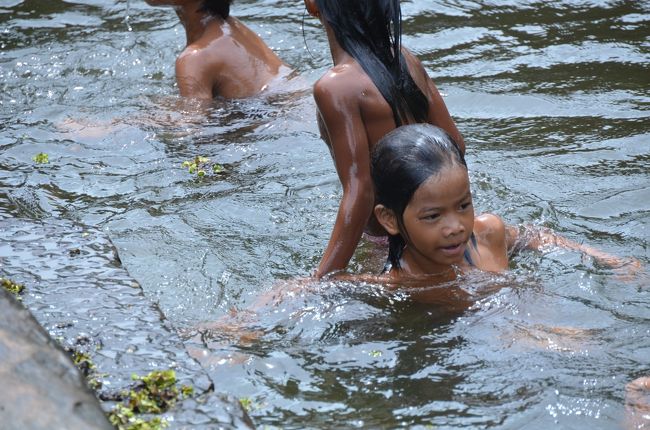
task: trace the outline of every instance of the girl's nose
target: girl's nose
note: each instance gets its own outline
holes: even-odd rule
[[[445,235],[448,236],[456,235],[465,232],[465,227],[460,217],[452,216],[448,218],[447,226],[446,224],[445,229]]]

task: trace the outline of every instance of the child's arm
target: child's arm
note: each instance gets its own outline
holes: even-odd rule
[[[374,205],[374,190],[370,173],[370,156],[366,131],[358,110],[358,103],[354,98],[355,92],[337,88],[335,97],[332,93],[332,88],[338,85],[344,87],[348,84],[342,79],[324,82],[322,78],[314,87],[314,96],[327,136],[338,175],[343,188],[343,193],[330,239],[315,275],[320,277],[334,271],[344,269],[354,253],[366,225],[372,213]]]
[[[506,228],[506,236],[507,246],[509,254],[514,253],[524,248],[543,252],[550,249],[559,247],[566,249],[578,251],[584,254],[592,257],[598,262],[611,268],[617,268],[626,267],[632,269],[633,271],[641,268],[641,262],[634,258],[625,258],[612,255],[593,247],[587,245],[581,244],[559,235],[550,229],[542,227],[538,227],[529,225],[518,227],[508,225]]]

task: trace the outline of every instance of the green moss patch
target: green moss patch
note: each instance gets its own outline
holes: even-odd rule
[[[137,416],[139,414],[161,414],[171,409],[180,398],[191,396],[193,392],[192,387],[184,386],[178,387],[174,370],[164,370],[162,371],[154,371],[142,377],[133,374],[132,379],[136,382],[133,387],[128,393],[124,393],[124,402],[117,405],[109,415],[109,421],[120,430],[156,430],[166,428],[167,422],[163,419],[155,417],[147,421]]]
[[[49,163],[49,157],[47,153],[41,153],[43,152],[36,154],[32,159],[35,163],[40,164],[45,164]]]
[[[214,174],[219,174],[224,172],[224,167],[220,164],[216,163],[212,163],[209,158],[201,156],[197,156],[190,160],[182,162],[182,167],[187,169],[190,174],[195,175],[200,178],[204,177],[208,171]]]
[[[9,279],[4,278],[0,278],[0,285],[8,291],[16,296],[20,299],[19,295],[23,292],[25,288],[24,285],[20,284],[14,282]]]

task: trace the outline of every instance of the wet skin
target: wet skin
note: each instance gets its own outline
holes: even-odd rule
[[[353,58],[341,48],[327,22],[321,20],[327,34],[334,66],[314,84],[314,98],[317,104],[319,128],[323,139],[329,147],[343,191],[341,200],[331,236],[315,275],[320,277],[330,272],[345,268],[353,254],[364,230],[373,235],[386,235],[373,216],[374,191],[370,174],[370,152],[378,140],[396,127],[392,110],[370,78]],[[438,125],[449,133],[464,150],[464,142],[453,121],[438,90],[418,59],[404,48],[403,53],[412,77],[429,101],[428,119],[431,124]],[[305,0],[306,8],[312,16],[320,17],[314,0]]]
[[[173,6],[186,31],[186,47],[176,60],[176,77],[181,96],[198,99],[209,100],[216,96],[227,98],[242,98],[255,95],[265,90],[276,78],[291,71],[265,43],[262,39],[245,25],[232,16],[225,20],[198,10],[202,4],[202,0],[145,0],[151,6]]]
[[[448,270],[452,265],[463,266],[467,264],[464,257],[474,225],[474,212],[472,204],[472,198],[466,173],[460,168],[449,168],[430,178],[417,189],[403,214],[403,229],[409,241],[402,258],[402,268],[413,274],[431,274]]]
[[[515,249],[528,249],[538,251],[561,248],[578,251],[595,259],[601,264],[611,267],[619,274],[631,277],[639,274],[642,269],[641,263],[636,258],[621,258],[561,236],[549,229],[532,226],[521,228],[506,224],[499,216],[487,213],[475,217],[468,174],[465,166],[456,163],[446,166],[423,182],[413,194],[402,215],[402,225],[393,210],[377,204],[374,210],[377,219],[389,234],[402,236],[406,243],[400,262],[401,267],[392,269],[385,279],[394,284],[432,285],[455,280],[458,274],[476,269],[486,272],[503,272],[509,268],[508,255]],[[476,240],[476,246],[469,243],[472,231]],[[468,251],[472,264],[468,262],[463,254]]]
[[[400,227],[396,214],[391,210],[379,204],[374,210],[379,221],[390,234],[395,235],[399,234],[406,239],[407,244],[401,258],[401,269],[394,268],[390,273],[392,280],[422,276],[441,275],[440,281],[455,279],[458,270],[468,270],[470,266],[464,255],[467,249],[475,267],[484,271],[500,272],[508,268],[506,227],[500,218],[490,213],[475,217],[467,171],[463,165],[455,164],[445,168],[422,183],[413,195],[402,215],[403,223]],[[470,237],[473,231],[476,238],[477,246],[470,246]]]

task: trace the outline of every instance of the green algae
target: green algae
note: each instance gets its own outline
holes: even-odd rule
[[[39,164],[45,164],[49,163],[49,157],[47,153],[45,153],[42,152],[37,154],[31,159],[36,163]]]
[[[87,384],[92,390],[96,391],[102,388],[102,382],[100,378],[106,376],[105,374],[98,373],[96,366],[89,354],[69,347],[63,347],[70,355],[75,365],[86,379]],[[63,342],[59,339],[59,343]]]
[[[135,412],[127,406],[122,404],[118,404],[109,415],[109,421],[119,430],[160,430],[165,428],[169,425],[166,421],[158,417],[155,417],[148,421],[136,416]]]
[[[24,285],[15,282],[9,279],[5,278],[0,278],[0,285],[12,294],[16,296],[21,301],[20,295],[25,289]]]
[[[218,174],[224,172],[224,167],[220,164],[216,163],[212,163],[209,158],[201,156],[196,156],[191,160],[187,160],[182,163],[182,167],[187,169],[191,175],[195,175],[199,178],[204,177],[209,170],[214,174]]]
[[[242,407],[246,412],[250,412],[253,406],[253,403],[252,399],[245,397],[247,398],[240,398],[239,401]]]
[[[109,421],[119,430],[163,430],[169,425],[163,417],[149,417],[145,418],[139,415],[146,414],[162,414],[171,409],[179,399],[190,397],[195,393],[193,387],[185,385],[178,386],[175,371],[170,369],[159,371],[153,371],[144,376],[132,375],[134,383],[130,390],[121,392],[117,397],[120,401],[108,415]],[[76,350],[72,348],[66,348],[76,366],[86,378],[90,388],[96,391],[103,385],[98,378],[105,375],[97,373],[96,366],[88,353]]]
[[[152,371],[145,376],[132,375],[132,379],[136,382],[132,389],[125,394],[125,402],[117,405],[109,414],[109,421],[120,430],[156,430],[165,428],[168,424],[163,418],[155,417],[148,421],[137,416],[137,414],[161,414],[172,408],[180,398],[190,397],[193,393],[193,387],[183,385],[179,388],[177,384],[175,370]]]
[[[74,350],[71,353],[74,364],[80,369],[85,376],[89,375],[93,371],[94,371],[96,367],[88,353]]]
[[[248,413],[261,409],[264,405],[265,404],[257,402],[252,399],[253,398],[247,397],[243,397],[238,399],[239,403],[246,413]]]

